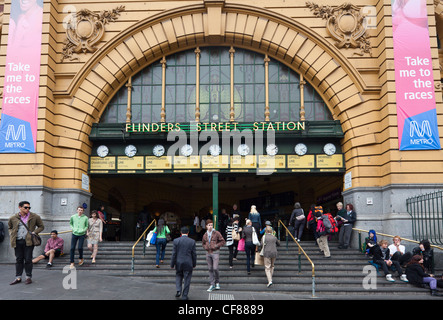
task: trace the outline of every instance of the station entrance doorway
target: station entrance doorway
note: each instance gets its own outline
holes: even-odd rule
[[[147,211],[152,219],[164,218],[172,232],[173,238],[179,236],[180,227],[185,225],[190,227],[192,236],[197,238],[193,224],[195,214],[201,219],[213,218],[215,212],[220,220],[222,214],[232,215],[233,205],[237,205],[241,218],[241,225],[248,216],[251,205],[255,205],[260,213],[263,223],[269,219],[275,226],[280,218],[287,225],[295,202],[299,202],[307,214],[312,204],[322,205],[325,209],[335,215],[336,210],[336,203],[341,200],[343,173],[328,173],[303,173],[291,174],[277,173],[269,175],[219,173],[148,175],[93,175],[91,181],[91,191],[93,195],[91,201],[91,210],[104,204],[108,219],[107,233],[105,236],[107,240],[135,241],[142,231],[138,224],[139,215],[143,211]],[[312,233],[305,229],[303,239],[310,239]]]

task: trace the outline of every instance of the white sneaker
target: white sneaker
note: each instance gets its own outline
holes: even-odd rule
[[[215,290],[220,290],[220,284],[218,283],[216,283]]]
[[[409,282],[406,275],[404,274],[402,274],[400,278],[401,281],[405,282]]]
[[[207,292],[213,292],[211,291],[215,290],[215,286],[211,285],[208,289]]]
[[[386,280],[390,282],[395,282],[395,280],[393,279],[391,274],[387,274],[389,275],[386,275]]]

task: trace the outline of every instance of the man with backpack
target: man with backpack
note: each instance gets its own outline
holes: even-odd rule
[[[329,258],[331,257],[329,248],[328,239],[329,236],[337,231],[337,227],[333,218],[329,213],[324,214],[322,206],[315,206],[315,215],[317,218],[317,229],[318,235],[317,242],[321,251],[324,253],[325,258]]]

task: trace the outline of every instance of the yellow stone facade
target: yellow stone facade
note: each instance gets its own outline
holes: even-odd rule
[[[301,74],[317,91],[326,103],[334,119],[340,121],[344,135],[342,142],[346,171],[352,173],[352,188],[342,190],[353,200],[353,190],[375,190],[382,193],[385,187],[415,185],[417,189],[437,189],[443,180],[443,154],[442,150],[428,151],[399,151],[398,144],[391,13],[391,0],[356,0],[351,3],[371,14],[371,25],[365,32],[370,44],[370,52],[362,52],[361,48],[338,48],[323,19],[314,15],[305,1],[264,0],[136,1],[125,1],[117,19],[106,24],[103,36],[95,46],[95,52],[82,52],[64,55],[67,35],[64,23],[70,13],[84,9],[97,13],[119,7],[121,3],[95,0],[76,1],[44,0],[43,31],[38,122],[37,150],[35,154],[0,154],[0,186],[5,187],[30,187],[47,188],[53,191],[67,189],[82,190],[82,174],[87,174],[92,145],[89,136],[93,122],[97,123],[114,94],[127,82],[128,78],[162,57],[184,50],[206,46],[234,46],[255,51],[273,58]],[[441,71],[437,38],[437,26],[442,18],[443,3],[428,0],[428,17],[436,95],[440,140],[443,133],[443,109],[441,89]],[[0,70],[4,69],[6,53],[10,5],[11,0],[5,0],[0,53]],[[0,204],[0,215],[5,215],[16,207],[16,202],[5,205]],[[342,4],[329,0],[318,0],[313,3],[334,6]],[[49,213],[48,204],[43,204],[42,213]],[[386,214],[405,210],[387,210]],[[0,74],[0,87],[4,79]]]

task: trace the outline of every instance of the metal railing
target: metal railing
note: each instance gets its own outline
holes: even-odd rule
[[[297,245],[298,247],[298,259],[299,273],[301,273],[301,258],[302,254],[304,255],[311,265],[312,269],[312,297],[315,297],[315,268],[314,264],[295,238],[294,238],[292,234],[280,219],[278,222],[279,234],[280,236],[280,224],[286,231],[286,235],[289,235]]]
[[[135,243],[132,248],[131,270],[131,272],[134,272],[135,266],[135,249],[136,245],[140,242],[141,239],[143,239],[143,256],[145,256],[146,246],[146,234],[154,222],[155,227],[157,225],[157,221],[154,219],[148,226],[141,235]]]
[[[408,198],[406,201],[407,210],[412,219],[412,235],[414,239],[419,239],[421,240],[426,239],[433,243],[443,245],[443,191],[439,191]]]

